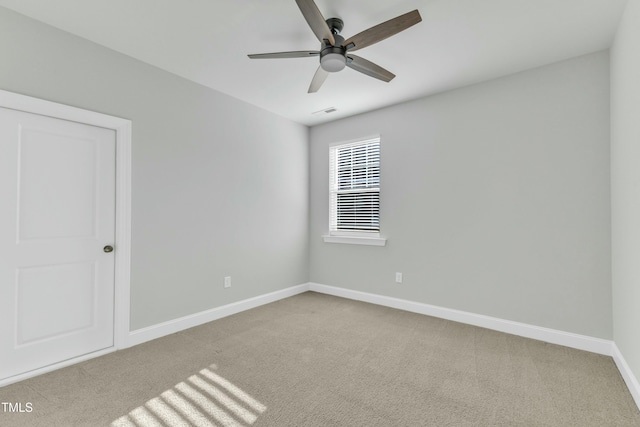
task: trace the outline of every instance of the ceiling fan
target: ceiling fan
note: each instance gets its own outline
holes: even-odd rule
[[[321,48],[317,51],[297,51],[255,54],[247,55],[252,59],[292,58],[320,56],[320,64],[309,86],[308,93],[317,92],[323,84],[329,73],[341,71],[345,66],[385,82],[390,81],[396,76],[387,70],[363,58],[352,54],[351,52],[374,44],[398,33],[422,21],[418,10],[414,10],[365,30],[346,40],[339,35],[343,28],[344,22],[338,18],[325,19],[313,0],[295,0],[298,6],[311,29],[321,43]]]

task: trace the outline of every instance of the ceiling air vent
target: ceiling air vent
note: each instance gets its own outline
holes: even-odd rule
[[[330,107],[312,113],[312,115],[315,115],[323,113],[328,114],[336,111],[338,110],[334,107]]]

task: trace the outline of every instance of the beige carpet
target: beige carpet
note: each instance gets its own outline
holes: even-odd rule
[[[31,413],[0,412],[0,426],[197,426],[620,426],[640,426],[640,414],[611,358],[443,320],[310,292],[300,295],[0,389],[0,402],[32,403]]]

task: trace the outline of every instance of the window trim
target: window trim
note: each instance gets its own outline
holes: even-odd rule
[[[329,199],[329,219],[328,224],[329,228],[328,233],[322,236],[324,243],[356,244],[359,245],[385,246],[387,239],[380,236],[380,231],[349,231],[331,230],[331,219],[334,215],[331,211],[331,199],[332,195],[331,182],[331,172],[329,172],[329,189],[328,187]],[[331,153],[337,146],[346,147],[356,145],[361,145],[373,142],[377,142],[381,151],[381,139],[380,135],[372,135],[370,136],[347,141],[336,142],[329,144],[329,171],[332,169],[331,160]],[[381,187],[377,191],[381,204]]]
[[[376,236],[358,236],[336,235],[322,235],[324,243],[354,244],[358,245],[381,246],[385,246],[387,239],[382,237]]]

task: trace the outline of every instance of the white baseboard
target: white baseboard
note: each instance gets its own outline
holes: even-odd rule
[[[472,325],[559,345],[604,355],[612,357],[626,384],[636,404],[640,410],[640,383],[631,370],[615,342],[611,341],[567,332],[481,315],[417,302],[315,283],[308,283],[308,290],[340,297],[384,306]]]
[[[614,356],[614,345],[612,341],[541,327],[463,311],[380,295],[314,283],[308,283],[295,286],[212,309],[130,332],[127,347],[139,344],[177,332],[253,308],[308,291],[312,291],[389,307],[472,325],[573,348],[610,356]]]
[[[136,345],[177,332],[206,323],[266,304],[299,294],[308,291],[308,283],[295,286],[255,297],[233,303],[176,319],[129,332],[126,347],[120,347],[123,348],[130,347]]]
[[[613,356],[613,345],[612,341],[521,323],[432,305],[369,293],[313,283],[309,283],[309,290],[317,292],[394,308],[481,327],[533,339],[604,355]]]
[[[635,402],[640,410],[640,383],[631,370],[622,354],[619,349],[615,343],[613,343],[613,358]]]
[[[520,336],[604,355],[612,356],[637,405],[640,409],[640,385],[615,343],[611,341],[527,324],[407,300],[314,283],[306,283],[226,305],[130,332],[123,349],[228,316],[302,293],[311,291],[374,304],[472,325]],[[114,351],[114,347],[64,362],[0,381],[0,387],[15,382]]]

